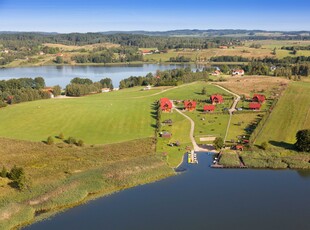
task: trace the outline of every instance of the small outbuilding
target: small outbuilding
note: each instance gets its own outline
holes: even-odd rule
[[[237,151],[243,151],[244,148],[243,145],[236,145],[235,148]]]
[[[234,69],[232,72],[232,74],[233,76],[238,75],[239,76],[243,76],[245,72],[244,71],[243,69]]]
[[[205,105],[203,109],[205,113],[206,112],[213,112],[215,109],[215,105]]]
[[[164,131],[160,133],[160,136],[163,138],[167,138],[167,139],[172,137],[172,134],[170,132]]]
[[[222,95],[218,94],[213,94],[215,95],[211,95],[210,99],[213,105],[214,104],[219,104],[223,103],[224,100]]]

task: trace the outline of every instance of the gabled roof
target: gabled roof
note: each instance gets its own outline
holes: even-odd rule
[[[162,110],[169,109],[173,108],[172,107],[172,104],[170,100],[167,98],[161,98],[160,101],[160,106]]]
[[[261,94],[254,94],[253,99],[254,100],[260,102],[264,102],[265,100],[265,95]]]
[[[222,102],[223,100],[223,96],[219,94],[213,94],[215,95],[211,95],[211,97],[210,97],[212,102],[215,100],[219,100],[217,101]]]
[[[203,109],[205,110],[203,111],[214,111],[215,110],[215,106],[213,105],[205,105]]]
[[[195,108],[197,103],[195,102],[197,101],[186,100],[184,101],[184,105],[186,108],[190,107]]]
[[[253,102],[249,103],[249,108],[252,109],[260,109],[261,108],[261,104],[256,102]]]

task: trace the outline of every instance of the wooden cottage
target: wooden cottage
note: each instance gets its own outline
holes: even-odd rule
[[[191,100],[185,100],[184,103],[184,108],[189,111],[194,111],[196,108],[196,102]]]
[[[257,102],[253,102],[249,103],[249,109],[254,110],[260,110],[261,106],[261,104]]]
[[[210,99],[212,104],[219,104],[223,103],[224,99],[223,99],[222,95],[216,94],[212,95],[211,95]]]
[[[215,105],[205,105],[203,109],[205,113],[206,112],[213,112],[215,109]]]
[[[160,133],[160,136],[163,138],[167,138],[167,139],[172,137],[172,134],[170,132],[164,131]]]
[[[243,76],[245,72],[244,71],[243,69],[234,69],[232,72],[232,74],[233,76],[238,75],[239,76]]]
[[[160,107],[163,112],[171,112],[172,106],[172,105],[171,101],[167,98],[161,98],[160,101]]]
[[[253,103],[254,102],[262,103],[266,100],[265,95],[261,94],[254,94],[253,98],[252,99]]]

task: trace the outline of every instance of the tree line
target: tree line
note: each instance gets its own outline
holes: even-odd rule
[[[189,66],[185,68],[182,68],[169,70],[161,71],[158,70],[154,76],[152,73],[149,73],[145,76],[132,76],[128,78],[124,79],[120,81],[120,89],[133,87],[138,86],[154,85],[155,86],[173,86],[180,85],[180,84],[192,82],[200,80],[208,80],[209,78],[209,73],[206,68],[201,71],[197,70],[194,73]]]
[[[143,57],[141,53],[139,52],[138,48],[126,47],[121,47],[119,48],[102,48],[100,49],[96,48],[92,53],[86,54],[76,55],[71,58],[74,61],[78,63],[109,63],[124,62],[139,61],[143,61]]]
[[[93,82],[91,79],[85,78],[77,78],[79,77],[72,79],[65,89],[65,94],[68,96],[75,96],[77,97],[87,95],[93,93],[100,93],[103,87],[104,88],[108,88],[113,89],[112,79],[108,78],[104,78],[97,82]]]
[[[8,104],[13,104],[23,102],[50,98],[50,94],[49,93],[42,90],[45,86],[45,82],[43,78],[42,77],[38,77],[33,79],[31,78],[24,78],[5,80],[0,81],[0,107],[4,107]]]

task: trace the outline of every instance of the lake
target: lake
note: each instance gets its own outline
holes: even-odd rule
[[[119,192],[107,197],[101,198],[71,209],[57,215],[47,220],[26,227],[27,230],[47,229],[73,229],[77,230],[88,229],[132,229],[136,230],[141,229],[202,229],[219,230],[223,229],[254,230],[270,229],[293,230],[291,229],[310,230],[310,181],[309,172],[301,172],[290,170],[262,170],[240,169],[214,169],[208,168],[212,161],[212,157],[206,153],[198,153],[199,165],[189,165],[185,162],[181,167],[187,170],[176,176],[154,183],[136,187]]]
[[[40,76],[44,78],[47,86],[53,86],[59,84],[62,88],[69,84],[71,79],[77,77],[85,78],[89,78],[94,81],[98,81],[105,77],[111,78],[115,87],[118,87],[119,83],[122,79],[127,78],[131,76],[144,76],[150,72],[154,73],[158,70],[165,70],[186,67],[190,65],[174,64],[167,65],[153,64],[139,64],[137,65],[105,66],[49,66],[31,67],[9,68],[4,68],[0,69],[0,80],[4,80],[14,78],[19,78],[23,77],[34,78]]]

